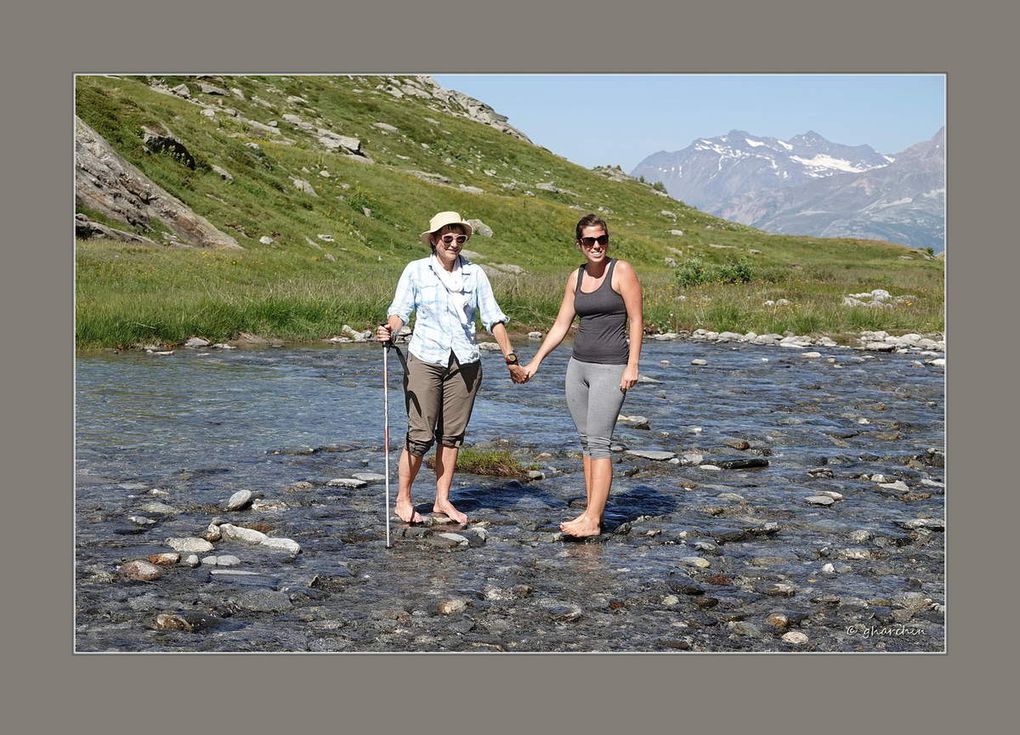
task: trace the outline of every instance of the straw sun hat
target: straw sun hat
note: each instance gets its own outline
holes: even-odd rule
[[[473,229],[471,225],[463,221],[459,213],[451,211],[445,211],[437,214],[431,218],[429,225],[429,229],[421,233],[420,237],[423,243],[427,244],[431,244],[430,237],[439,230],[448,225],[459,225],[464,228],[468,239],[473,233]]]

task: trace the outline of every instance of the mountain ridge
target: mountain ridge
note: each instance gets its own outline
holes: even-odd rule
[[[829,141],[812,129],[785,140],[735,130],[714,138],[699,138],[680,151],[655,153],[643,159],[631,174],[660,182],[675,197],[716,215],[772,232],[830,237],[847,236],[880,239],[941,251],[945,245],[944,212],[944,126],[932,137],[893,155],[883,154],[866,145],[847,146]]]

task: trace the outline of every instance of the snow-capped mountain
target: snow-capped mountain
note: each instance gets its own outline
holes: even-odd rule
[[[876,152],[869,146],[846,146],[830,142],[814,131],[795,136],[788,141],[770,137],[754,136],[744,131],[734,130],[720,137],[698,139],[681,151],[656,153],[643,160],[632,172],[632,176],[642,176],[651,181],[661,181],[671,195],[692,205],[709,211],[725,198],[755,190],[792,186],[844,172],[858,173],[890,164],[891,159]]]
[[[916,145],[894,156],[880,154],[869,146],[847,146],[834,143],[811,131],[785,141],[734,130],[721,137],[699,139],[681,151],[656,153],[640,162],[631,175],[664,183],[670,195],[713,214],[773,232],[827,236],[842,236],[888,240],[918,247],[944,248],[945,160],[944,128],[928,141]]]

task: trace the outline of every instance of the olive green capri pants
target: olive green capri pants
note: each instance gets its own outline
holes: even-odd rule
[[[404,381],[405,402],[408,418],[406,445],[409,453],[417,457],[423,457],[435,442],[450,447],[458,447],[462,444],[482,375],[481,360],[461,365],[452,352],[447,366],[434,365],[420,360],[408,351]]]

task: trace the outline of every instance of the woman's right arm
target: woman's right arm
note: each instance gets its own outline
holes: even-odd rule
[[[557,317],[535,355],[524,369],[529,379],[536,373],[543,359],[559,345],[565,337],[576,315],[574,304],[574,296],[577,280],[577,271],[573,271],[568,277],[565,286],[564,294]]]

